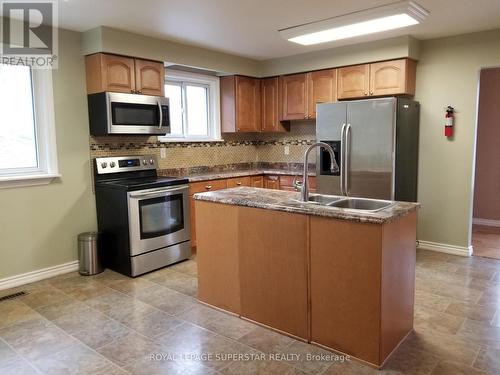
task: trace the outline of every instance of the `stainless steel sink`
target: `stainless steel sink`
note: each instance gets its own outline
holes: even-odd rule
[[[391,201],[360,198],[346,198],[344,199],[340,199],[328,205],[333,207],[357,210],[369,211],[373,212],[377,211],[382,210],[391,206],[395,203]]]
[[[329,206],[342,199],[342,198],[334,196],[322,195],[310,195],[309,198],[308,202],[311,203],[316,203],[316,204]]]
[[[309,200],[304,204],[312,204],[360,211],[375,212],[392,206],[395,202],[392,201],[362,198],[352,198],[340,196],[315,194],[309,196]],[[296,202],[304,203],[299,200],[293,200]]]

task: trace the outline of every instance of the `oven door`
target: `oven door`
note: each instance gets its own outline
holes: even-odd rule
[[[130,247],[131,255],[133,256],[155,250],[190,240],[190,216],[188,200],[188,185],[183,185],[174,187],[160,188],[129,192],[128,197],[129,230],[130,240]]]
[[[169,99],[165,97],[107,92],[106,96],[108,120],[108,132],[111,134],[153,134],[164,135],[170,132]]]

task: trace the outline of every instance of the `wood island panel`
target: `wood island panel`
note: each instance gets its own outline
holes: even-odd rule
[[[383,225],[382,232],[382,273],[381,287],[382,291],[381,308],[381,336],[380,363],[384,362],[401,341],[413,328],[415,276],[416,253],[415,249],[416,237],[417,214],[414,212],[396,221]]]
[[[382,230],[380,225],[367,224],[317,217],[311,217],[311,335],[311,341],[334,349],[372,363],[379,363],[380,300],[380,289],[381,277],[380,273]]]
[[[243,207],[239,207],[239,236],[241,295],[241,316],[277,329],[308,341],[308,248],[308,216],[298,214],[285,214],[275,211]]]
[[[239,315],[241,313],[238,238],[238,209],[234,206],[199,201],[195,201],[196,211],[197,243],[198,287],[198,300]]]

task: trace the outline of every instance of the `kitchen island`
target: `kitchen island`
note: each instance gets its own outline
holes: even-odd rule
[[[418,203],[395,202],[382,210],[370,211],[339,208],[322,204],[299,202],[299,193],[246,187],[240,187],[195,195],[198,246],[197,253],[199,292],[198,299],[203,302],[302,340],[344,353],[380,368],[413,328],[413,315],[416,243],[416,214]]]

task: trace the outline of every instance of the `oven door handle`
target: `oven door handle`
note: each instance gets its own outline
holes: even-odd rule
[[[171,195],[177,192],[184,191],[185,191],[189,188],[186,186],[181,186],[183,187],[179,187],[167,189],[159,189],[161,188],[156,189],[152,189],[147,191],[134,193],[136,192],[130,192],[129,195],[132,198],[152,198]]]
[[[163,124],[163,119],[162,106],[160,100],[161,99],[157,99],[157,103],[159,110],[159,124],[158,129],[161,129]]]

